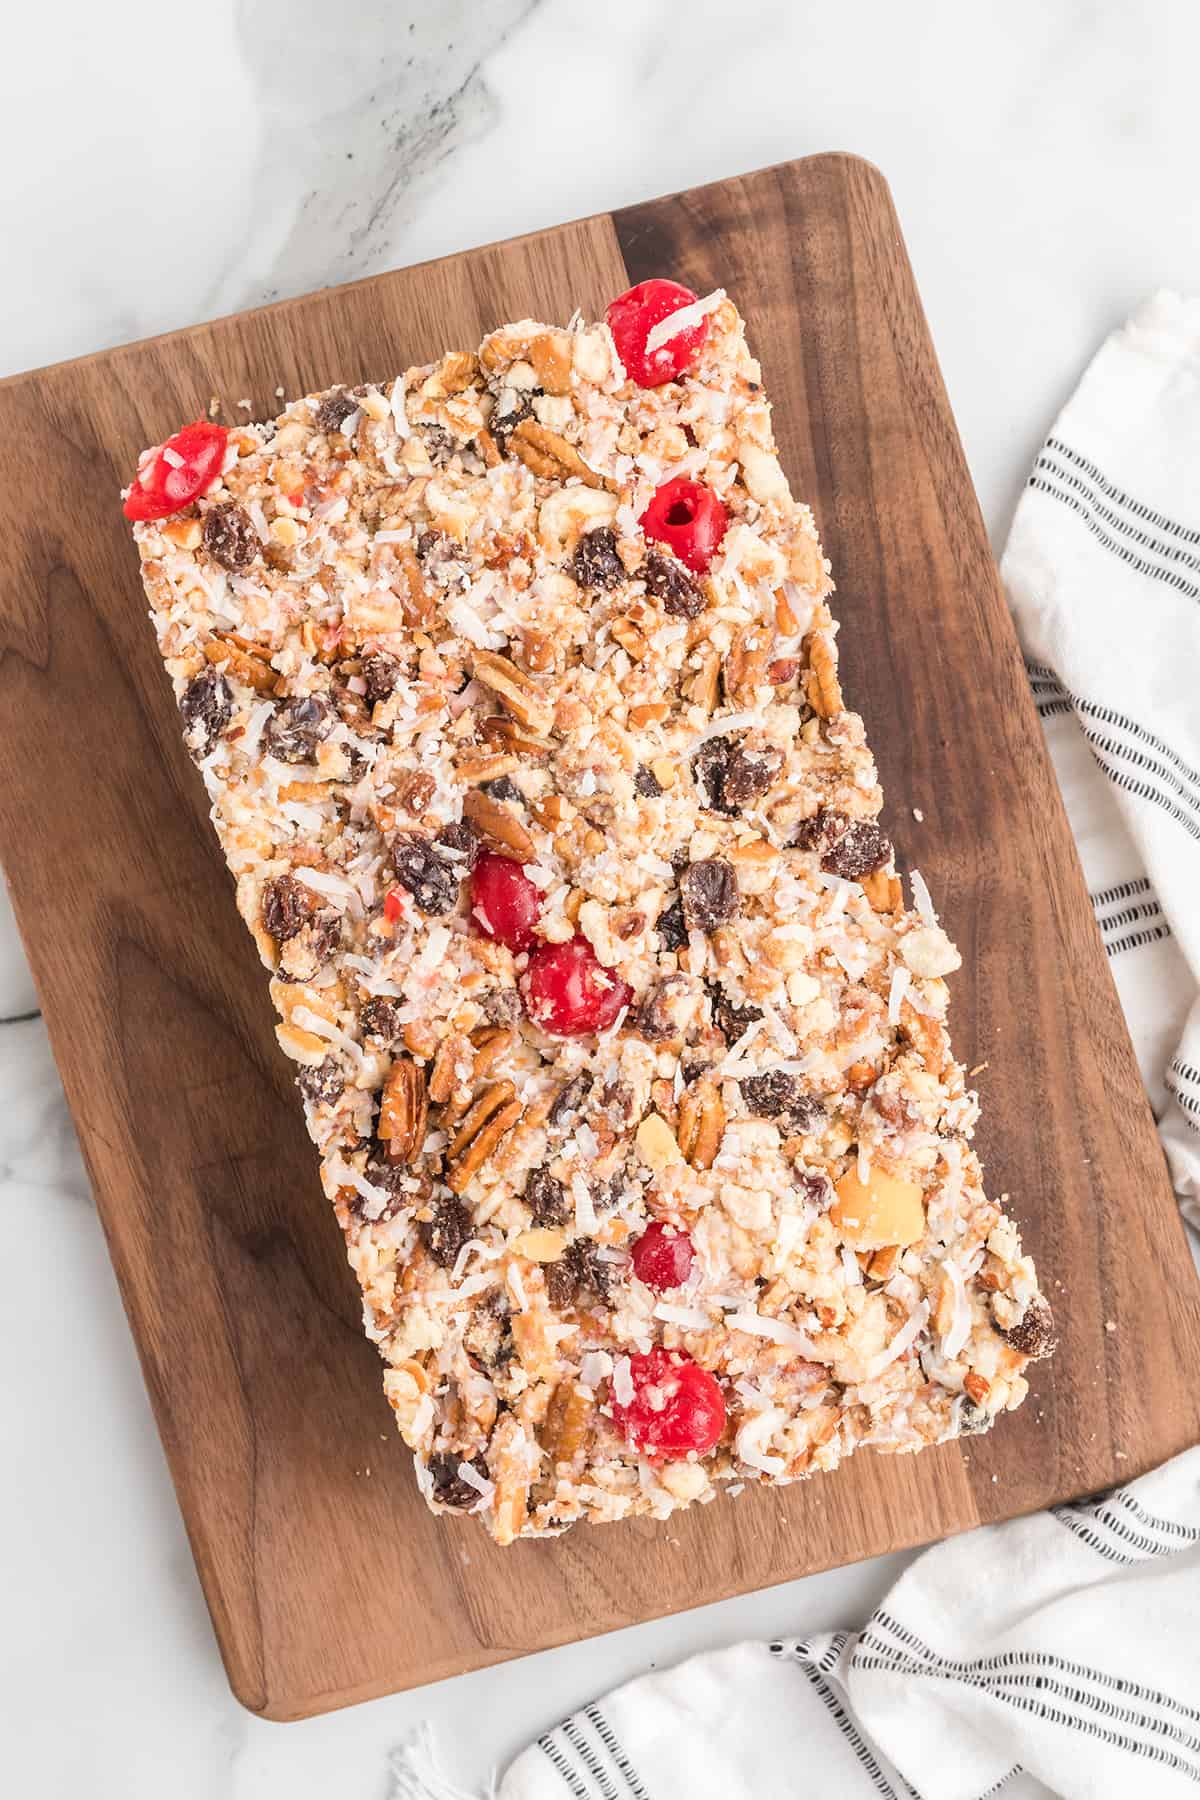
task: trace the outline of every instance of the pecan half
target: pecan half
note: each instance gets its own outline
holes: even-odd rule
[[[710,1169],[720,1148],[726,1122],[725,1108],[715,1084],[710,1079],[701,1079],[686,1087],[680,1097],[677,1136],[680,1149],[688,1163],[693,1167],[702,1170]]]
[[[510,1080],[493,1083],[471,1106],[451,1141],[446,1153],[446,1181],[453,1193],[462,1194],[473,1177],[510,1129],[519,1121],[523,1109]]]
[[[470,1042],[461,1033],[452,1033],[440,1045],[428,1078],[428,1098],[433,1104],[442,1105],[448,1100],[456,1084],[456,1068],[471,1055]]]
[[[476,679],[492,693],[505,709],[521,725],[537,734],[547,734],[553,723],[553,707],[534,681],[508,658],[498,654],[481,650],[475,654],[473,671]]]
[[[821,718],[831,718],[843,711],[843,699],[837,674],[836,657],[832,641],[826,633],[816,632],[810,638],[808,646],[808,668],[805,681],[808,703]]]
[[[566,439],[531,418],[526,418],[518,425],[509,438],[509,447],[534,474],[552,480],[560,481],[575,475],[589,487],[600,488],[607,486],[605,479],[588,467],[578,452]]]
[[[478,787],[469,789],[463,800],[463,815],[481,836],[488,849],[520,864],[535,861],[536,849],[533,840],[510,808],[493,799]]]
[[[390,1159],[397,1163],[411,1163],[419,1153],[425,1137],[428,1106],[428,1096],[423,1072],[410,1058],[400,1057],[393,1062],[381,1096],[378,1135],[387,1148]]]

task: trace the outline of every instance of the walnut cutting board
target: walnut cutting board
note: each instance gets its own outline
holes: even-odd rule
[[[884,179],[861,161],[821,156],[0,383],[0,848],[226,1667],[243,1703],[276,1719],[302,1716],[1073,1497],[1129,1477],[1200,1438],[1200,1297]],[[813,503],[837,580],[846,692],[868,721],[903,865],[919,864],[965,957],[953,985],[955,1046],[966,1065],[986,1063],[980,1145],[993,1191],[1009,1191],[1063,1331],[1057,1358],[1034,1369],[1030,1402],[988,1437],[902,1459],[862,1453],[841,1471],[778,1494],[754,1489],[661,1526],[639,1520],[498,1551],[473,1520],[434,1520],[417,1497],[410,1457],[395,1434],[287,1067],[274,1042],[266,979],[239,918],[154,645],[117,493],[140,449],[221,398],[227,417],[272,415],[276,395],[390,375],[524,314],[559,321],[656,272],[731,292],[748,318],[794,489]]]

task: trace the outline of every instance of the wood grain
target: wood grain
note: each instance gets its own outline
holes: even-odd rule
[[[0,847],[229,1678],[245,1705],[277,1719],[301,1716],[1017,1513],[1127,1478],[1200,1437],[1200,1298],[884,180],[865,163],[816,158],[18,378],[0,385]],[[269,416],[275,396],[391,373],[514,316],[567,317],[653,272],[730,290],[749,317],[793,485],[814,504],[838,578],[845,680],[879,757],[901,854],[930,880],[966,963],[954,986],[954,1040],[967,1064],[987,1062],[981,1144],[993,1189],[1009,1191],[1058,1312],[1064,1340],[1024,1409],[989,1437],[903,1459],[859,1455],[842,1471],[780,1494],[749,1492],[658,1528],[645,1520],[498,1551],[471,1520],[433,1520],[417,1497],[409,1456],[394,1434],[288,1072],[274,1045],[266,983],[240,921],[154,646],[116,493],[139,450],[218,398]]]

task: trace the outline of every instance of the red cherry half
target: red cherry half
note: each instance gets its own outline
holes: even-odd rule
[[[516,951],[527,949],[533,940],[534,928],[541,913],[542,895],[519,863],[494,853],[485,851],[479,854],[470,878],[471,916],[483,934]]]
[[[688,1234],[662,1222],[652,1222],[632,1248],[631,1257],[634,1274],[653,1291],[660,1292],[683,1285],[690,1274],[694,1259],[694,1247]]]
[[[714,492],[702,484],[679,476],[656,491],[640,521],[645,536],[663,544],[694,573],[703,574],[713,560],[727,529],[728,517],[725,507]]]
[[[633,1398],[624,1405],[612,1400],[612,1414],[615,1424],[632,1446],[654,1459],[679,1459],[694,1451],[701,1456],[710,1452],[720,1440],[725,1424],[726,1410],[722,1390],[712,1374],[681,1351],[669,1352],[660,1346],[630,1359],[630,1374],[634,1390]]]
[[[123,504],[124,516],[134,521],[163,518],[181,510],[201,495],[221,473],[228,437],[228,429],[205,419],[186,426],[150,455],[139,470]]]
[[[622,1010],[632,1002],[633,990],[613,971],[602,966],[585,936],[577,935],[566,943],[544,943],[532,952],[523,985],[526,1009],[533,1022],[550,1035],[570,1037],[600,1033],[613,1025]]]
[[[629,377],[641,387],[653,387],[671,381],[693,366],[708,335],[708,317],[688,326],[651,352],[645,348],[651,329],[671,314],[694,302],[698,296],[682,285],[665,279],[651,279],[638,284],[611,301],[606,316],[619,356]]]

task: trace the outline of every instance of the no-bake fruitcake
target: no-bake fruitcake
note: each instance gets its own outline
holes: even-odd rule
[[[985,1194],[970,1140],[978,1106],[946,1037],[947,977],[960,963],[915,869],[906,906],[863,728],[840,689],[829,572],[808,507],[793,500],[777,458],[761,377],[732,300],[650,280],[614,300],[603,323],[521,321],[393,380],[306,396],[265,425],[196,422],[144,455],[126,497],[160,648],[249,929],[260,949],[329,1197],[362,1290],[365,1330],[384,1358],[384,1388],[432,1508],[476,1513],[497,1542],[712,1500],[718,1484],[786,1483],[833,1467],[858,1446],[905,1452],[985,1427],[1026,1395],[1025,1364],[1051,1347],[1051,1317],[1013,1224]]]

